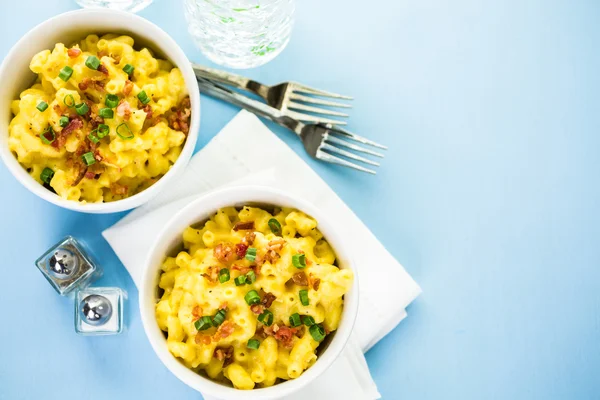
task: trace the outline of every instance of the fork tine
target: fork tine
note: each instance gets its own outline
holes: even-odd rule
[[[285,112],[288,116],[299,121],[305,121],[317,123],[333,124],[338,125],[345,125],[347,122],[334,120],[324,117],[307,114],[302,113],[289,110]]]
[[[301,110],[320,114],[336,116],[345,117],[350,116],[347,114],[331,110],[324,109],[296,102],[290,101],[287,108],[292,109]]]
[[[351,159],[375,166],[381,166],[378,162],[373,161],[361,156],[355,154],[343,149],[341,149],[325,142],[323,142],[320,147],[321,149],[329,151],[343,156]]]
[[[380,153],[370,150],[346,141],[340,139],[334,136],[328,135],[325,140],[326,140],[332,143],[338,144],[345,147],[356,151],[361,152],[372,155],[377,157],[384,158],[384,155]]]
[[[320,150],[318,150],[315,157],[323,161],[344,166],[375,175],[376,171],[363,167],[353,163]]]
[[[375,142],[369,139],[360,136],[346,130],[338,126],[334,126],[337,124],[330,125],[332,124],[326,124],[325,127],[330,130],[330,133],[336,133],[341,135],[347,138],[361,143],[370,145],[384,150],[388,150],[388,147]]]
[[[353,98],[349,96],[340,95],[335,93],[325,91],[318,89],[312,88],[296,82],[291,82],[292,91],[300,92],[328,97],[349,100],[353,100]]]
[[[289,97],[293,100],[296,100],[308,103],[328,106],[342,108],[352,108],[352,104],[340,103],[326,100],[319,98],[306,96],[296,93],[292,92]]]

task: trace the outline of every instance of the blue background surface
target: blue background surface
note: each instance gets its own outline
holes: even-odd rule
[[[391,146],[377,178],[307,160],[294,136],[277,128],[275,132],[306,159],[365,222],[425,290],[409,309],[409,318],[367,354],[367,360],[384,399],[591,399],[600,397],[600,212],[599,160],[600,138],[600,4],[596,1],[505,0],[501,1],[456,0],[382,1],[378,2],[298,0],[297,23],[290,46],[272,63],[246,73],[269,84],[288,79],[356,96],[349,128]],[[200,396],[173,377],[155,356],[143,332],[137,309],[137,293],[132,281],[99,233],[124,215],[94,216],[65,211],[40,200],[15,181],[4,168],[0,168],[2,190],[0,236],[3,278],[0,293],[0,398],[5,399],[164,399],[196,399]],[[120,286],[129,291],[129,330],[119,337],[86,338],[75,335],[72,325],[72,300],[57,296],[32,264],[38,255],[67,233],[84,239],[100,253],[105,275],[98,284]],[[2,0],[0,7],[0,57],[6,54],[13,43],[34,25],[58,13],[76,8],[72,1]],[[206,62],[187,35],[180,1],[160,0],[141,13],[171,34],[193,61]],[[235,108],[204,97],[199,148],[205,145],[236,112]]]

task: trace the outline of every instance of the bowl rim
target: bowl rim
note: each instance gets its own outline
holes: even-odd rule
[[[145,333],[154,351],[166,367],[177,377],[189,386],[207,395],[220,399],[243,400],[271,400],[281,398],[299,390],[325,372],[340,355],[351,336],[358,311],[359,294],[357,269],[353,260],[351,250],[344,242],[343,237],[333,223],[311,203],[288,192],[260,185],[245,185],[217,189],[194,199],[171,218],[158,233],[149,253],[145,259],[139,291],[139,305],[141,318]],[[185,366],[170,353],[166,345],[166,340],[156,321],[155,312],[157,279],[161,264],[158,260],[164,258],[171,244],[165,244],[179,241],[184,228],[208,217],[222,207],[250,203],[259,203],[277,205],[288,205],[306,213],[317,220],[319,228],[332,246],[344,267],[353,270],[354,278],[352,287],[344,296],[344,308],[340,325],[334,336],[315,364],[303,372],[300,377],[280,383],[270,387],[250,390],[240,390],[220,384],[198,374]]]
[[[128,22],[122,27],[122,31],[132,35],[136,39],[141,38],[148,43],[152,50],[159,49],[182,73],[190,98],[192,107],[190,129],[180,155],[167,172],[156,183],[139,193],[127,198],[111,202],[93,203],[80,203],[76,201],[64,199],[46,189],[28,174],[8,147],[8,126],[0,128],[7,131],[0,133],[6,136],[6,141],[0,141],[0,157],[15,179],[37,196],[51,203],[66,209],[87,213],[112,213],[128,210],[142,205],[158,194],[166,184],[184,169],[194,152],[200,128],[200,94],[198,84],[190,62],[182,49],[169,34],[152,22],[140,16],[120,10],[104,9],[80,9],[59,14],[38,24],[22,36],[9,51],[0,65],[0,79],[10,79],[16,69],[10,64],[24,48],[28,50],[38,37],[43,36],[45,32],[61,30],[67,35],[72,29],[68,22],[74,19],[89,18],[100,21],[119,19]],[[34,45],[32,52],[31,57],[41,50]],[[12,93],[12,99],[18,98],[18,93]],[[90,30],[89,34],[95,33]]]

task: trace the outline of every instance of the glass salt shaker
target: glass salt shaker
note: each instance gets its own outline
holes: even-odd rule
[[[126,292],[120,288],[114,287],[99,287],[97,288],[87,288],[79,290],[75,296],[75,329],[78,334],[85,335],[105,335],[118,334],[122,332],[124,327],[123,314],[124,301],[126,297]]]
[[[93,260],[85,246],[69,235],[48,250],[39,258],[35,262],[39,270],[57,292],[63,296],[67,295],[75,289],[85,287],[102,275],[102,271]]]

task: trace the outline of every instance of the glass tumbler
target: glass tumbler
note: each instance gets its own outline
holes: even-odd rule
[[[216,63],[230,68],[250,68],[262,65],[275,58],[286,46],[289,42],[294,20],[295,0],[185,0],[185,13],[188,24],[188,29],[196,44],[207,58]]]
[[[152,0],[75,0],[81,7],[88,8],[106,8],[133,12],[137,12],[143,9],[149,5],[154,1]]]

